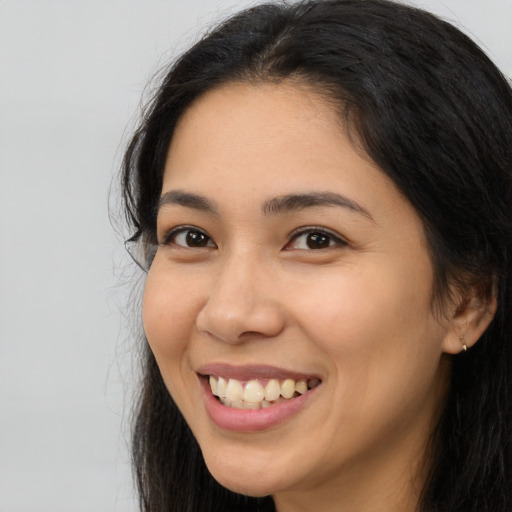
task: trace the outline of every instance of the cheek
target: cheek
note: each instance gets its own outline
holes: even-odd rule
[[[189,339],[189,335],[195,324],[195,312],[197,303],[196,294],[179,279],[172,279],[152,268],[148,275],[144,293],[142,309],[143,324],[147,339],[159,365],[164,361],[168,363],[179,352],[185,350]],[[185,288],[187,293],[182,292]]]
[[[337,381],[338,389],[342,390],[342,401],[357,396],[361,403],[363,398],[375,403],[386,393],[400,394],[408,386],[414,388],[426,387],[435,372],[441,352],[442,329],[432,316],[430,304],[431,290],[431,269],[428,261],[424,264],[416,261],[413,265],[391,266],[373,265],[340,273],[340,278],[335,280],[336,273],[318,284],[318,292],[307,299],[296,294],[298,313],[296,317],[302,319],[302,327],[322,352],[327,353],[336,370],[332,374]]]
[[[344,348],[361,350],[378,348],[384,345],[398,343],[397,335],[404,334],[408,331],[419,332],[422,325],[429,322],[431,317],[430,304],[430,272],[427,268],[425,274],[391,270],[385,267],[385,271],[379,266],[369,266],[363,270],[355,268],[331,273],[316,281],[314,287],[309,286],[309,294],[294,292],[290,298],[296,305],[298,312],[296,316],[303,319],[303,327],[309,331],[310,337],[324,340],[326,350],[335,352]]]

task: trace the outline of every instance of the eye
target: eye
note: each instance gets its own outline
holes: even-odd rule
[[[347,245],[347,242],[330,232],[323,229],[309,228],[309,229],[301,231],[292,235],[292,239],[285,247],[286,250],[294,249],[303,250],[318,250],[327,249],[333,247],[342,247]]]
[[[209,235],[202,230],[198,228],[190,226],[181,226],[170,231],[164,238],[163,245],[174,245],[187,248],[198,248],[217,247]]]

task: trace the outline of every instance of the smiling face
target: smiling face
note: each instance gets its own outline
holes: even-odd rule
[[[351,146],[332,108],[312,91],[286,84],[248,85],[233,83],[205,94],[185,112],[176,130],[167,158],[157,225],[159,248],[148,275],[143,306],[144,328],[167,387],[199,443],[210,471],[223,486],[248,495],[273,494],[284,511],[286,503],[318,493],[324,499],[344,488],[356,494],[361,482],[369,495],[369,489],[403,487],[415,472],[444,397],[448,373],[442,354],[449,328],[433,316],[431,303],[433,272],[420,219],[387,176]]]

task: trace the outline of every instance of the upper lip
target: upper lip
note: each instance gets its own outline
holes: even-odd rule
[[[256,379],[280,379],[278,380],[291,379],[297,380],[304,379],[311,379],[316,378],[322,380],[318,375],[311,373],[305,373],[269,365],[254,364],[246,365],[234,365],[220,362],[207,364],[199,367],[196,371],[199,375],[206,376],[212,375],[244,381]]]

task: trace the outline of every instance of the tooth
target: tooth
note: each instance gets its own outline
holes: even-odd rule
[[[273,401],[277,399],[280,395],[281,391],[281,388],[278,380],[274,379],[270,379],[272,380],[269,380],[265,387],[265,399],[268,401]]]
[[[265,408],[269,407],[273,405],[272,403],[266,400],[263,400],[261,403],[261,408]]]
[[[255,403],[240,401],[235,401],[231,403],[231,407],[234,408],[244,410],[256,410],[260,408],[260,403]]]
[[[243,404],[242,407],[244,409],[255,410],[260,409],[260,403],[262,402],[247,402],[243,401],[242,404]]]
[[[295,392],[295,381],[292,379],[285,379],[281,386],[281,393],[280,393],[283,397],[288,399],[292,397]]]
[[[252,380],[247,382],[244,389],[243,394],[243,398],[244,402],[260,403],[264,399],[265,395],[264,389],[260,383],[256,380]]]
[[[221,398],[220,400],[222,404],[226,406],[231,407],[231,402],[225,398]]]
[[[226,396],[226,392],[227,382],[224,378],[220,377],[219,377],[217,382],[217,386],[216,390],[217,392],[217,396],[221,397],[225,397]]]
[[[241,401],[243,398],[243,389],[242,385],[239,381],[234,379],[230,379],[227,385],[225,392],[226,397],[230,402]]]
[[[209,377],[209,382],[211,389],[213,395],[218,396],[217,391],[217,383],[216,379],[212,376]]]
[[[303,394],[308,390],[307,383],[305,379],[300,379],[302,380],[297,381],[295,385],[295,391],[296,391],[301,394]]]

